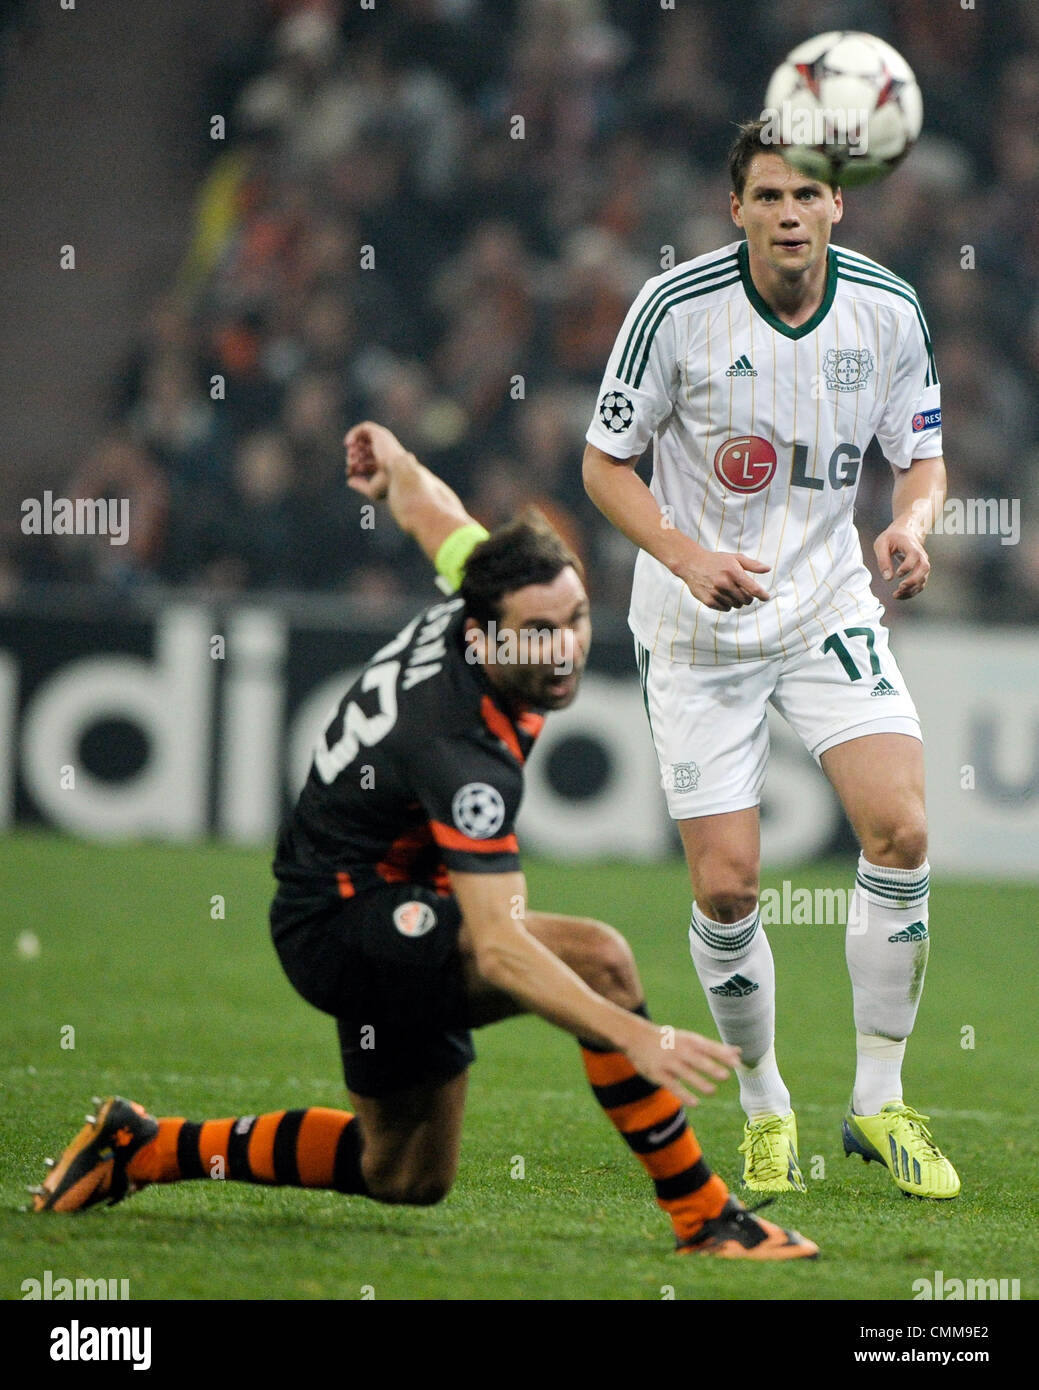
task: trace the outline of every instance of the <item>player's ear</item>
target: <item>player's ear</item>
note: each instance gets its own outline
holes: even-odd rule
[[[743,227],[741,206],[741,202],[735,191],[730,190],[730,211],[733,222],[739,227]]]
[[[833,190],[834,211],[832,219],[832,224],[841,221],[843,214],[843,201],[842,192],[839,186]]]

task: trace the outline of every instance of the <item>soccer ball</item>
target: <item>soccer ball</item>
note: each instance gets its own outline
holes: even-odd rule
[[[890,45],[875,36],[859,32],[833,31],[816,36],[795,47],[770,78],[765,98],[763,141],[781,146],[779,151],[787,162],[810,177],[847,186],[861,185],[886,176],[902,161],[921,131],[923,112],[922,97],[913,72],[903,57]]]

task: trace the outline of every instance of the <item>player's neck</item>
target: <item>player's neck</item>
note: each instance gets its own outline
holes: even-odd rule
[[[529,711],[532,707],[514,692],[510,690],[506,684],[496,677],[494,668],[481,663],[480,668],[485,679],[493,692],[493,699],[515,724],[523,714]]]
[[[826,255],[802,272],[784,274],[750,251],[748,259],[749,270],[754,285],[762,299],[775,316],[790,327],[796,327],[808,321],[821,306],[826,290],[828,263]]]

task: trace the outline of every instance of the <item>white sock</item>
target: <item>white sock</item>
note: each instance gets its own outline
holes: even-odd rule
[[[856,1036],[857,1063],[852,1102],[852,1110],[858,1115],[876,1115],[887,1102],[902,1100],[901,1068],[906,1046],[906,1039],[898,1040],[858,1032]]]
[[[775,1001],[775,979],[773,958],[757,909],[740,921],[722,924],[704,915],[694,901],[689,932],[690,951],[719,1033],[724,1042],[741,1047],[743,1060],[736,1068],[740,1084],[742,1105],[749,1118],[775,1113],[784,1115],[790,1111],[790,1097],[779,1072],[774,1053]]]
[[[846,934],[846,958],[852,984],[855,1026],[860,1033],[904,1040],[912,1033],[923,984],[929,946],[928,915],[929,865],[909,870],[872,865],[860,854],[856,884],[852,898]]]
[[[737,1063],[736,1070],[739,1083],[741,1104],[750,1122],[771,1115],[787,1116],[791,1110],[789,1092],[784,1084],[776,1061],[774,1045],[770,1045],[764,1056],[752,1067]]]
[[[875,1114],[888,1101],[902,1099],[901,1070],[906,1040],[913,1030],[923,985],[929,947],[928,920],[929,864],[911,870],[872,865],[861,854],[846,935],[846,957],[852,984],[857,1043],[857,1065],[852,1105],[857,1114]]]

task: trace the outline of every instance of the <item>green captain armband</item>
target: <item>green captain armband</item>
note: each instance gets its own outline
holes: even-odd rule
[[[445,592],[454,593],[461,584],[466,563],[473,549],[491,534],[477,522],[471,522],[458,528],[445,539],[437,551],[434,562],[438,576],[437,585]]]

